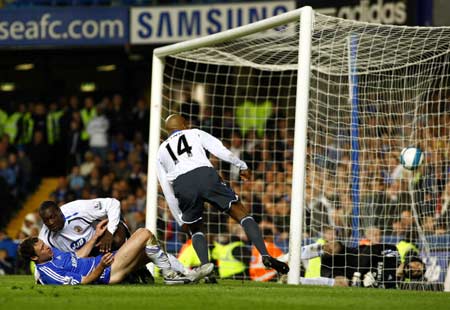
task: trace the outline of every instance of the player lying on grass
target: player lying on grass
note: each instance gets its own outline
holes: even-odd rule
[[[181,273],[185,271],[180,262],[177,266],[170,263],[168,256],[161,250],[155,237],[149,230],[141,228],[136,231],[120,248],[117,252],[111,252],[93,257],[86,257],[103,234],[107,227],[108,220],[103,220],[97,226],[94,236],[80,249],[76,252],[63,252],[47,245],[39,238],[33,237],[25,239],[19,246],[19,252],[24,259],[34,261],[39,275],[37,283],[46,284],[66,285],[89,284],[114,284],[119,283],[131,272],[151,262],[160,268],[166,284],[187,284],[196,282],[212,272],[214,264],[207,264],[186,274]]]
[[[235,193],[220,177],[207,157],[205,149],[217,157],[234,165],[240,169],[240,176],[245,181],[250,180],[250,173],[246,163],[242,161],[223,145],[221,141],[209,134],[199,129],[187,129],[185,120],[181,115],[173,114],[166,119],[165,124],[169,136],[160,146],[158,152],[157,172],[158,178],[171,211],[174,217],[180,225],[187,225],[192,238],[192,244],[202,264],[209,263],[207,242],[204,233],[203,217],[204,202],[209,202],[216,208],[226,213],[240,224],[248,237],[258,250],[262,257],[263,264],[268,268],[272,268],[282,274],[287,274],[289,270],[288,265],[273,258],[268,252],[258,225],[243,205]]]
[[[80,200],[76,200],[65,204],[60,207],[53,201],[46,201],[42,202],[39,208],[39,214],[44,224],[40,232],[39,237],[47,245],[64,252],[72,252],[76,251],[86,244],[95,234],[95,226],[98,221],[107,218],[108,222],[107,228],[99,238],[89,254],[89,256],[93,256],[112,251],[118,250],[131,235],[126,225],[121,219],[121,212],[120,203],[117,199],[111,198],[96,198],[98,199]],[[153,278],[146,268],[141,268],[129,276],[126,281],[133,283],[138,282],[138,276],[143,283],[150,283],[154,282]]]
[[[357,271],[360,274],[361,286],[372,288],[394,288],[438,291],[443,289],[441,284],[428,281],[426,273],[426,265],[417,255],[414,251],[407,252],[405,262],[401,263],[398,251],[396,245],[384,244],[361,245],[356,248],[346,247],[340,242],[336,241],[332,241],[326,243],[322,246],[317,243],[302,247],[302,265],[308,270],[309,260],[316,257],[321,257],[320,273],[321,277],[311,278],[301,278],[300,283],[305,284],[325,285],[334,286],[346,286],[358,284],[349,282]]]

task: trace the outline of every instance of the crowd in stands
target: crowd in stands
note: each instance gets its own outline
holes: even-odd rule
[[[119,94],[96,101],[92,96],[81,99],[73,95],[48,104],[38,103],[12,105],[2,112],[7,115],[0,146],[0,180],[7,184],[15,197],[23,197],[40,178],[51,175],[59,176],[58,187],[50,197],[60,205],[76,199],[88,199],[100,197],[113,197],[121,201],[122,214],[132,232],[145,225],[147,162],[147,144],[149,132],[149,113],[147,100],[139,99],[134,102],[125,102]],[[201,107],[187,92],[182,99],[183,103],[176,108],[188,119],[190,126],[200,128],[220,138],[235,155],[245,160],[253,172],[253,181],[239,182],[239,173],[227,164],[210,158],[224,179],[229,181],[262,229],[269,249],[279,256],[288,253],[288,247],[293,159],[293,121],[286,116],[286,110],[273,108],[271,102],[263,102],[260,113],[256,112],[257,123],[241,115],[246,106],[252,106],[247,102],[235,108],[225,108],[219,113],[212,107]],[[370,160],[364,159],[360,185],[360,228],[377,227],[382,239],[392,237],[414,243],[418,243],[417,228],[411,209],[411,198],[408,181],[411,173],[402,169],[396,158],[398,145],[393,145],[394,137],[384,132],[384,139],[377,139],[392,145],[369,144],[360,152],[364,155],[377,154]],[[324,227],[332,227],[337,239],[344,242],[351,237],[352,225],[351,162],[347,153],[343,152],[337,157],[323,159],[330,151],[321,152],[309,140],[307,160],[306,204],[304,238],[314,240],[324,237]],[[414,197],[421,227],[426,235],[447,235],[450,197],[450,182],[447,182],[449,162],[449,140],[447,131],[425,132],[422,141],[427,155],[426,164],[413,174]],[[262,273],[250,258],[252,254],[245,236],[237,225],[207,205],[205,215],[212,257],[219,261],[230,252],[246,267],[236,263],[233,275],[223,273],[224,277],[230,276],[268,280],[276,277]],[[187,238],[173,218],[162,195],[158,200],[158,234],[169,253],[179,253],[181,261],[190,266],[195,265],[195,255]],[[30,214],[19,236],[11,236],[14,240],[38,233],[39,218],[36,214]],[[448,123],[448,118],[436,120],[439,129]],[[385,150],[381,156],[370,147]],[[371,238],[361,231],[360,238]],[[11,239],[2,234],[4,242]]]
[[[58,176],[58,186],[50,198],[61,204],[77,199],[88,199],[98,197],[113,197],[122,201],[123,210],[132,230],[144,226],[145,214],[145,193],[147,158],[147,144],[149,128],[149,116],[148,103],[143,99],[139,99],[132,103],[125,103],[119,94],[96,101],[91,97],[84,98],[82,102],[75,96],[61,98],[57,101],[46,104],[40,102],[3,105],[0,114],[3,118],[0,129],[0,192],[2,199],[2,220],[0,228],[5,227],[9,220],[16,212],[19,206],[40,181],[43,177]],[[32,213],[27,215],[19,235],[6,237],[4,232],[2,238],[7,239],[20,240],[28,236],[34,236],[38,234],[41,223],[38,215]]]

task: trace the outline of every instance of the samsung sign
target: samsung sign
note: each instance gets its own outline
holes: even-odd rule
[[[156,7],[132,8],[130,16],[130,38],[132,44],[141,44],[168,43],[181,41],[195,38],[219,32],[251,23],[267,18],[287,12],[296,8],[296,1],[273,1],[269,2],[241,3],[214,5],[205,5],[181,7]]]
[[[50,8],[48,9],[28,9],[0,10],[0,46],[16,47],[17,46],[57,46],[62,45],[66,46],[103,45],[111,45],[124,44],[128,43],[129,38],[128,33],[129,17],[127,8],[76,8],[66,9]]]

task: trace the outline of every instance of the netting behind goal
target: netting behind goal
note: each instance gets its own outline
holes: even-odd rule
[[[415,257],[402,252],[398,262],[388,261],[389,253],[398,250],[400,241],[413,242],[419,251],[414,255],[426,261],[428,280],[443,283],[449,258],[450,183],[446,181],[449,175],[450,138],[449,68],[450,28],[419,28],[384,26],[342,20],[315,13],[313,31],[307,136],[306,173],[304,193],[302,245],[328,242],[327,251],[334,251],[334,255],[322,256],[322,271],[306,271],[307,276],[345,276],[350,279],[355,271],[372,272],[379,286],[395,282],[395,269],[402,260],[408,262]],[[288,252],[291,193],[303,188],[292,189],[293,150],[296,98],[299,38],[299,22],[211,45],[185,51],[165,57],[162,119],[173,112],[181,112],[189,121],[191,125],[213,134],[249,165],[253,172],[253,181],[244,183],[239,180],[237,170],[211,156],[211,160],[226,182],[230,183],[252,215],[258,221],[266,239],[284,253]],[[240,227],[226,216],[205,205],[205,221],[210,245],[215,241],[224,244],[244,237]],[[178,254],[185,239],[171,219],[164,200],[160,198],[158,210],[158,232],[170,253]],[[409,145],[419,146],[425,153],[425,162],[414,173],[403,169],[399,163],[400,150]],[[376,249],[375,244],[393,244]]]

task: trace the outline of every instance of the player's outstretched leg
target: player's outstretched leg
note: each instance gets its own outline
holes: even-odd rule
[[[266,256],[262,256],[262,259],[263,263],[266,268],[275,269],[278,273],[282,274],[286,274],[289,272],[289,268],[287,264],[276,259],[268,255]]]
[[[263,260],[263,264],[268,268],[272,268],[281,274],[286,274],[289,272],[289,268],[287,264],[283,262],[277,260],[269,255],[261,233],[257,223],[247,212],[241,202],[237,201],[238,202],[233,203],[229,213],[231,217],[240,223],[249,239],[255,246],[261,255]]]
[[[160,268],[164,279],[164,283],[169,285],[188,284],[194,282],[180,271],[173,269],[170,260],[166,253],[161,249],[157,240],[155,236],[152,235],[148,240],[145,247],[145,252],[146,254],[156,266]]]

